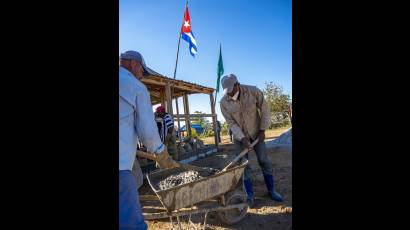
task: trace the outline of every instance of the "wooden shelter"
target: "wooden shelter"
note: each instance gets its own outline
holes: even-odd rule
[[[184,81],[166,77],[150,69],[152,74],[142,79],[142,81],[147,87],[150,93],[152,105],[161,104],[166,108],[167,113],[171,114],[175,122],[177,122],[179,130],[181,128],[180,123],[181,121],[185,121],[188,134],[191,137],[191,119],[201,117],[211,117],[213,126],[216,148],[218,148],[217,130],[217,116],[215,112],[215,102],[213,93],[215,89]],[[211,114],[190,114],[188,95],[192,94],[208,94],[210,99]],[[184,114],[179,114],[179,100],[182,96],[182,105],[184,109]],[[175,110],[173,106],[173,101],[175,101]],[[181,142],[181,134],[180,137]]]

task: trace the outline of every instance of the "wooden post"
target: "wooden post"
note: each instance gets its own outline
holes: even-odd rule
[[[175,100],[176,104],[176,108],[177,116],[176,120],[177,118],[178,127],[178,131],[179,131],[181,127],[180,125],[179,110],[178,102],[178,98],[177,96]],[[179,137],[179,141],[182,142],[182,136],[180,133]]]
[[[161,89],[160,92],[160,102],[162,106],[166,107],[165,98],[165,91]]]
[[[213,128],[214,132],[214,136],[216,148],[218,149],[219,142],[218,141],[217,124],[217,119],[215,111],[214,102],[214,100],[213,93],[208,94],[210,95],[210,99],[212,115]]]
[[[188,94],[186,93],[185,92],[183,96],[184,104],[185,120],[185,124],[188,136],[192,137],[191,129],[191,125],[189,113],[189,107]]]
[[[169,82],[167,82],[165,88],[166,104],[166,109],[167,113],[171,115],[173,117],[172,99],[171,90],[171,88]]]

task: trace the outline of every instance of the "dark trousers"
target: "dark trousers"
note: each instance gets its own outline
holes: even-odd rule
[[[272,175],[273,171],[273,167],[271,158],[267,155],[265,142],[258,142],[254,147],[255,151],[251,151],[247,154],[245,156],[248,160],[248,154],[255,154],[256,152],[256,158],[257,156],[258,163],[262,169],[264,175]],[[245,180],[253,178],[251,176],[251,169],[249,165],[249,164],[245,167],[244,174],[244,178]],[[238,154],[242,151],[242,146],[240,141],[236,140],[234,140],[234,147],[237,155]],[[252,144],[253,140],[251,140]]]

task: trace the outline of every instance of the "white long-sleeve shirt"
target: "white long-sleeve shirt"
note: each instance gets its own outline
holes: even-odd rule
[[[137,140],[140,139],[150,152],[159,153],[163,151],[165,147],[161,141],[157,130],[157,126],[155,122],[149,93],[145,85],[133,76],[129,71],[122,67],[119,67],[119,170],[132,170],[133,165],[136,158]],[[140,172],[140,168],[138,164],[138,168]],[[142,172],[140,176],[142,180]]]

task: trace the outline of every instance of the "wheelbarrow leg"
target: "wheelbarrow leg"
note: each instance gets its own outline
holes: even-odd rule
[[[173,219],[172,221],[172,216],[168,217],[170,218],[171,225],[171,229],[173,230],[174,228]]]
[[[205,212],[204,223],[203,230],[207,229],[206,228],[206,224],[208,212],[209,211]]]
[[[179,219],[179,215],[176,216],[180,230],[182,230],[182,228],[181,223]]]

